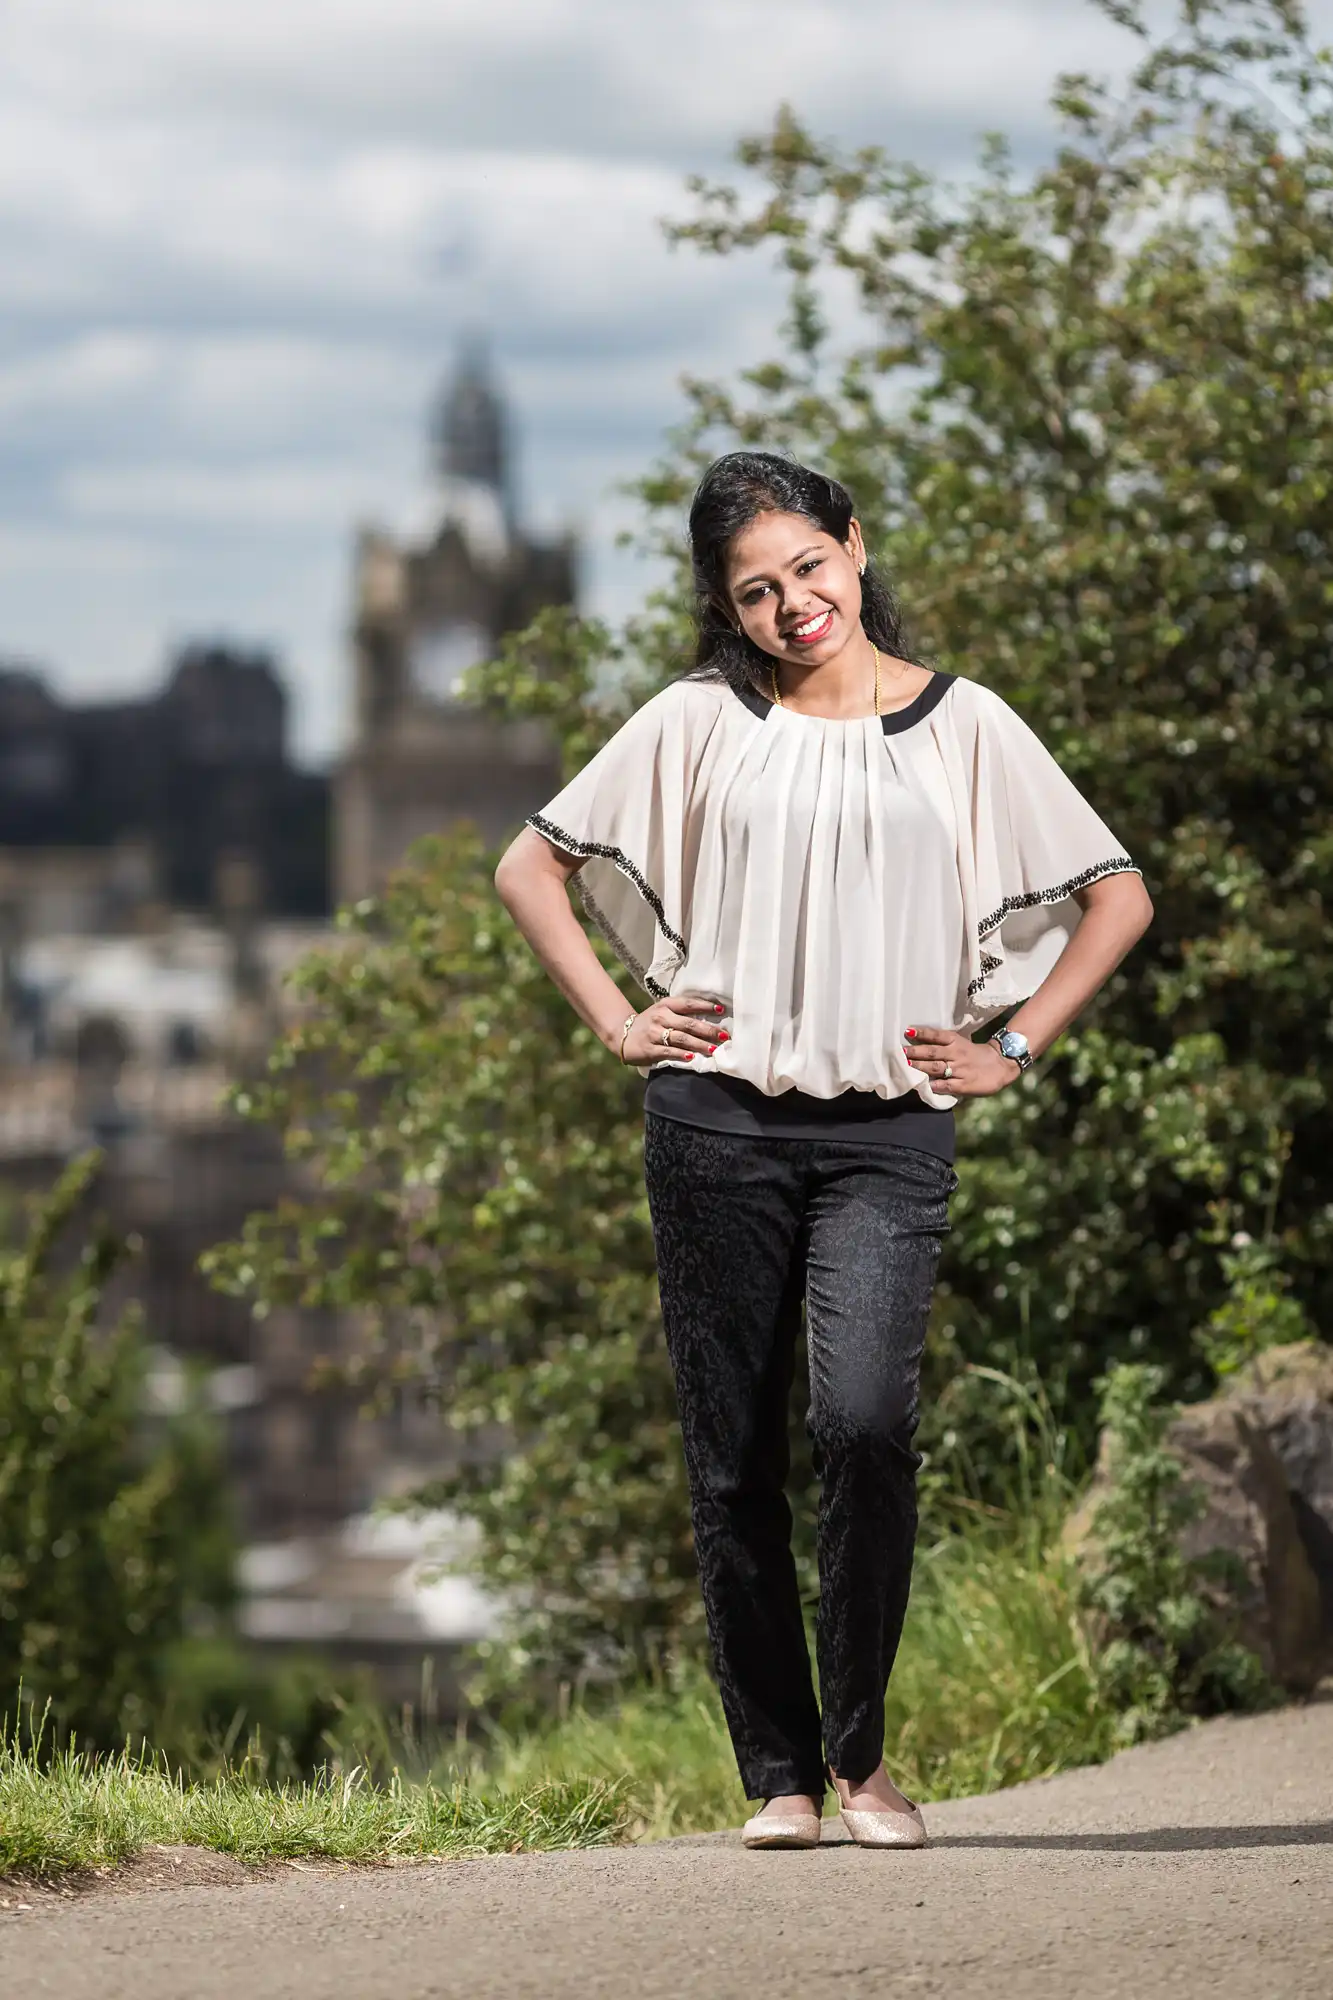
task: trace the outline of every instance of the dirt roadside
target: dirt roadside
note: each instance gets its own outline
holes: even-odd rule
[[[928,1810],[934,1845],[923,1853],[862,1852],[831,1836],[818,1853],[747,1854],[732,1835],[599,1852],[456,1862],[391,1872],[286,1873],[189,1887],[159,1886],[153,1893],[36,1899],[30,1911],[0,1910],[0,1992],[81,2000],[533,2000],[663,2000],[696,1995],[702,2000],[864,2000],[887,1994],[979,2000],[1014,1991],[1031,2000],[1194,2000],[1215,1994],[1262,1994],[1265,2000],[1329,2000],[1333,1993],[1333,1701],[1243,1721],[1224,1720],[1122,1756],[1103,1768]]]

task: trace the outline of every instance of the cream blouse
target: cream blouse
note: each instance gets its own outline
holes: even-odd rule
[[[647,701],[529,825],[582,864],[575,880],[587,912],[636,979],[653,997],[691,995],[721,1000],[730,1039],[688,1068],[745,1079],[769,1096],[794,1089],[824,1099],[855,1089],[893,1099],[915,1090],[925,1106],[944,1110],[956,1101],[909,1068],[902,1049],[907,1025],[973,1029],[1033,993],[1052,968],[1080,919],[1074,893],[1110,873],[1139,871],[1026,723],[998,696],[973,681],[938,673],[911,705],[891,715],[843,721],[812,718],[721,682],[681,678]]]

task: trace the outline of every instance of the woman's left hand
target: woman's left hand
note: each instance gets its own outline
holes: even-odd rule
[[[1001,1054],[997,1045],[991,1041],[976,1042],[954,1031],[924,1027],[907,1030],[903,1048],[910,1065],[928,1077],[933,1091],[957,1097],[981,1096],[995,1094],[1015,1081],[1021,1073],[1017,1063]]]

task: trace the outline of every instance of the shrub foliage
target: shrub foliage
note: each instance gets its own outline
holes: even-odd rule
[[[208,1432],[188,1416],[154,1432],[145,1421],[145,1350],[133,1315],[106,1326],[103,1294],[127,1247],[104,1231],[93,1234],[71,1271],[61,1271],[61,1242],[95,1176],[99,1158],[92,1153],[71,1166],[35,1216],[25,1242],[0,1254],[0,1699],[7,1728],[45,1717],[48,1740],[73,1732],[92,1745],[113,1748],[147,1727],[161,1702],[168,1650],[196,1611],[219,1609],[230,1595],[229,1546],[217,1463]]]
[[[991,683],[1028,717],[1142,863],[1159,911],[1155,928],[1092,1012],[1020,1089],[968,1106],[960,1122],[963,1182],[931,1353],[935,1381],[1017,1350],[1094,1422],[1093,1382],[1116,1360],[1153,1361],[1173,1394],[1198,1393],[1227,1362],[1327,1316],[1333,1222],[1324,1123],[1332,966],[1323,891],[1333,859],[1329,500],[1333,477],[1333,72],[1289,0],[1185,0],[1167,35],[1153,39],[1134,4],[1105,5],[1139,49],[1124,90],[1068,75],[1054,89],[1062,136],[1049,165],[1023,177],[997,138],[966,185],[952,188],[875,148],[841,153],[788,115],[740,150],[736,185],[694,184],[694,212],[672,234],[705,256],[775,258],[790,297],[777,348],[733,384],[688,383],[689,418],[641,487],[645,544],[669,560],[668,583],[625,632],[550,614],[475,679],[478,700],[548,722],[575,767],[688,653],[680,513],[700,464],[735,440],[797,450],[847,480],[924,648],[943,666]],[[464,1428],[509,1436],[508,1455],[479,1459],[449,1489],[482,1526],[482,1569],[512,1595],[523,1656],[558,1663],[645,1653],[687,1635],[694,1615],[686,1519],[639,1179],[637,1091],[556,998],[493,902],[487,860],[465,836],[432,850],[379,901],[348,914],[343,947],[302,974],[306,1013],[243,1108],[278,1124],[312,1169],[309,1200],[253,1223],[213,1264],[219,1280],[260,1301],[283,1297],[353,1306],[367,1318],[366,1372],[431,1384]],[[987,1413],[975,1401],[972,1463],[985,1464]]]
[[[1091,1545],[1079,1591],[1084,1606],[1107,1641],[1096,1650],[1096,1689],[1107,1711],[1117,1717],[1115,1738],[1122,1745],[1164,1734],[1189,1717],[1259,1707],[1277,1697],[1254,1652],[1239,1642],[1215,1604],[1215,1586],[1234,1581],[1237,1559],[1225,1551],[1191,1559],[1182,1553],[1182,1535],[1204,1511],[1205,1502],[1166,1443],[1173,1410],[1162,1400],[1163,1370],[1150,1365],[1118,1364],[1099,1384],[1109,1484],[1090,1521]]]

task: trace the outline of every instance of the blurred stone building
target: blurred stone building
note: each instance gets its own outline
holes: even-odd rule
[[[10,894],[39,894],[52,908],[30,910],[29,929],[120,927],[136,903],[201,912],[216,908],[220,873],[231,856],[244,855],[264,909],[283,916],[320,917],[328,911],[329,788],[325,777],[295,768],[287,744],[287,693],[269,656],[221,645],[186,646],[175,658],[162,689],[145,699],[67,705],[29,667],[0,665],[0,863]]]
[[[328,784],[292,768],[285,750],[286,694],[269,660],[207,646],[181,653],[161,694],[142,701],[65,706],[30,668],[0,670],[0,1228],[13,1229],[18,1199],[48,1190],[69,1160],[93,1145],[105,1156],[90,1205],[138,1247],[118,1279],[118,1302],[136,1301],[153,1350],[152,1393],[166,1407],[183,1393],[187,1370],[201,1370],[224,1434],[236,1526],[243,1540],[241,1628],[264,1646],[316,1645],[336,1658],[374,1666],[387,1693],[412,1695],[428,1657],[446,1699],[457,1643],[483,1627],[486,1609],[465,1581],[423,1576],[424,1555],[453,1524],[383,1525],[370,1517],[377,1501],[442,1469],[450,1439],[438,1417],[403,1397],[383,1420],[366,1422],[354,1391],[311,1382],[316,1361],[346,1355],[356,1329],[336,1315],[291,1309],[254,1319],[245,1303],[214,1291],[198,1269],[202,1252],[239,1233],[248,1214],[300,1193],[301,1178],[272,1133],[244,1122],[226,1106],[227,1086],[259,1069],[288,1007],[282,980],[298,958],[327,942]]]
[[[327,1412],[305,1453],[292,1451],[280,1392],[268,1390],[263,1338],[244,1307],[211,1291],[196,1268],[199,1254],[292,1186],[278,1144],[234,1118],[222,1101],[229,1082],[258,1064],[279,1023],[282,974],[328,932],[328,780],[296,769],[287,754],[287,692],[268,656],[201,644],[179,652],[160,691],[144,699],[67,705],[29,667],[0,667],[0,1197],[49,1187],[70,1157],[94,1145],[106,1154],[97,1203],[142,1248],[125,1276],[154,1343],[228,1376],[227,1417],[241,1521],[249,1533],[348,1511],[362,1488],[348,1485],[345,1458],[330,1451]]]
[[[535,723],[504,724],[478,714],[456,698],[458,678],[546,607],[574,604],[577,549],[571,537],[545,541],[523,531],[516,506],[507,413],[480,353],[464,356],[442,400],[435,427],[434,458],[440,486],[438,528],[424,544],[404,544],[380,529],[364,528],[355,549],[353,636],[354,739],[335,779],[335,881],[339,901],[361,896],[377,885],[416,839],[466,818],[494,842],[547,799],[558,786],[558,767],[545,732]]]
[[[340,1330],[307,1314],[257,1323],[244,1304],[212,1290],[197,1269],[202,1252],[240,1229],[247,1214],[297,1191],[297,1182],[273,1135],[234,1116],[224,1102],[229,1083],[255,1069],[280,1022],[282,974],[326,935],[323,926],[266,923],[241,931],[178,916],[137,934],[56,935],[28,940],[10,955],[0,1027],[0,1191],[7,1195],[49,1188],[69,1159],[95,1145],[105,1155],[93,1205],[139,1247],[120,1280],[124,1296],[138,1300],[153,1345],[216,1375],[218,1403],[226,1417],[240,1526],[251,1537],[319,1528],[369,1502],[375,1467],[364,1455],[349,1398],[310,1398],[305,1378],[315,1351],[336,1349]]]
[[[437,1412],[402,1394],[382,1418],[366,1420],[356,1390],[311,1379],[318,1364],[349,1355],[355,1323],[332,1312],[283,1307],[256,1319],[245,1303],[212,1289],[198,1268],[202,1253],[239,1233],[248,1214],[302,1193],[302,1177],[270,1131],[241,1120],[226,1106],[227,1085],[254,1072],[283,1021],[283,976],[299,957],[329,940],[327,926],[259,919],[242,904],[221,924],[167,913],[156,928],[87,935],[67,932],[19,941],[8,953],[0,1019],[0,1223],[10,1228],[17,1197],[48,1190],[69,1160],[95,1144],[105,1156],[89,1205],[136,1246],[110,1305],[136,1301],[154,1353],[150,1384],[157,1405],[168,1409],[184,1395],[187,1369],[199,1369],[223,1432],[236,1527],[242,1539],[240,1629],[264,1647],[315,1646],[336,1659],[373,1668],[386,1695],[413,1698],[428,1658],[442,1702],[450,1703],[457,1646],[485,1630],[489,1610],[465,1578],[435,1576],[431,1559],[460,1547],[456,1522],[381,1522],[373,1512],[380,1501],[441,1472],[458,1448]]]
[[[403,1396],[385,1416],[367,1422],[354,1391],[311,1379],[317,1363],[349,1354],[358,1330],[346,1316],[288,1308],[259,1319],[201,1277],[200,1254],[239,1233],[247,1215],[301,1192],[301,1173],[270,1135],[227,1109],[226,1086],[256,1072],[284,1019],[284,975],[304,952],[329,941],[330,872],[341,900],[373,888],[416,839],[466,817],[495,840],[554,791],[559,773],[543,730],[481,717],[456,698],[458,677],[543,608],[574,602],[575,544],[537,538],[519,526],[505,409],[479,356],[457,369],[436,421],[436,530],[420,544],[367,529],[358,541],[353,632],[356,706],[353,743],[333,782],[295,769],[286,751],[286,690],[266,656],[208,644],[183,649],[158,694],[136,701],[66,705],[30,667],[0,664],[0,1210],[20,1193],[48,1188],[69,1158],[94,1143],[105,1153],[95,1204],[140,1247],[122,1282],[139,1303],[155,1352],[154,1393],[167,1404],[198,1365],[224,1428],[243,1552],[243,1629],[265,1645],[308,1645],[377,1667],[385,1689],[410,1695],[427,1656],[443,1690],[459,1644],[485,1631],[491,1611],[464,1578],[432,1574],[431,1556],[460,1550],[457,1523],[386,1521],[372,1514],[381,1499],[440,1473],[462,1446],[436,1413]]]

